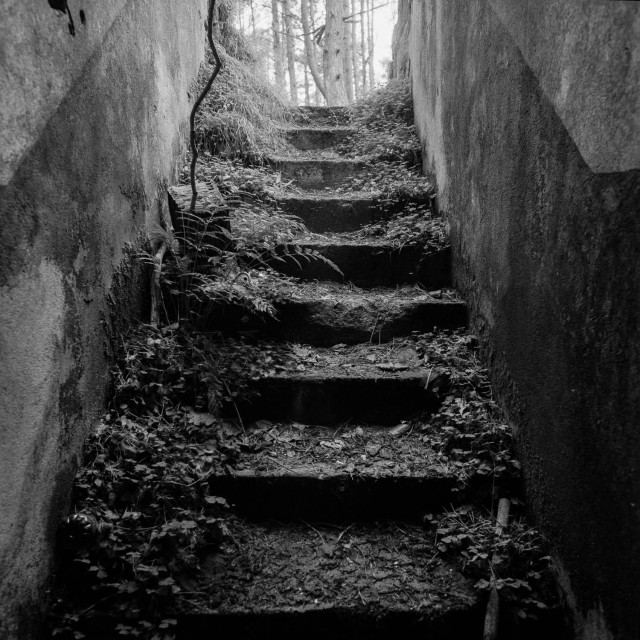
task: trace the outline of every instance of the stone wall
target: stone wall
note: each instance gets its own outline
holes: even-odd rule
[[[423,145],[425,170],[437,181],[440,208],[451,222],[456,283],[471,305],[474,326],[480,335],[495,384],[516,427],[532,514],[553,543],[563,583],[576,612],[580,638],[638,638],[640,633],[640,215],[640,2],[565,2],[561,0],[399,0],[411,10],[408,45],[417,124]]]
[[[103,408],[108,377],[107,338],[112,317],[125,319],[140,313],[139,269],[127,248],[144,238],[146,225],[159,217],[166,204],[165,188],[175,177],[185,145],[192,84],[204,54],[206,0],[172,3],[161,0],[69,0],[73,29],[68,16],[53,7],[65,7],[67,0],[6,0],[0,25],[0,302],[0,637],[4,639],[33,637],[43,603],[56,524],[67,502],[70,483],[83,438]]]
[[[392,42],[392,51],[391,78],[406,78],[411,74],[409,54],[409,42],[411,22],[412,6],[412,0],[405,0],[398,4],[398,13],[396,23],[394,27]]]

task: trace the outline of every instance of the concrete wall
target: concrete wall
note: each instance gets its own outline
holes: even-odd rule
[[[411,72],[409,53],[409,41],[411,26],[412,0],[405,0],[398,3],[398,13],[393,32],[392,43],[392,60],[390,78],[406,78],[410,76]]]
[[[639,638],[640,628],[640,3],[544,0],[400,0],[411,7],[409,49],[417,123],[424,149],[425,170],[437,180],[440,207],[451,222],[456,282],[471,304],[475,326],[482,339],[495,383],[516,425],[532,511],[553,543],[566,588],[577,611],[581,638]]]
[[[49,6],[67,4],[58,0],[3,0],[0,42],[0,378],[0,638],[31,638],[41,607],[50,565],[52,540],[60,512],[65,505],[75,462],[83,438],[102,409],[108,380],[107,337],[113,312],[120,319],[139,312],[140,295],[135,289],[137,269],[125,248],[143,237],[146,224],[157,219],[166,203],[165,186],[174,179],[184,144],[191,98],[188,93],[204,54],[205,0],[170,2],[163,0],[69,0],[76,35],[70,33],[68,17]]]

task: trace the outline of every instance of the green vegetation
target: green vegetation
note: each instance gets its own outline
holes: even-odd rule
[[[255,72],[255,59],[248,49],[241,59],[230,56],[221,45],[219,54],[223,64],[222,69],[197,115],[196,128],[198,143],[214,155],[224,158],[241,158],[246,161],[256,163],[262,162],[267,152],[287,147],[280,127],[287,122],[288,114],[285,103],[273,90],[268,81]],[[211,65],[206,63],[200,73],[200,84],[211,74]]]
[[[210,493],[209,479],[215,469],[232,462],[242,448],[250,446],[241,419],[236,423],[220,418],[220,409],[248,396],[252,381],[269,372],[308,366],[314,356],[312,348],[264,343],[260,348],[241,338],[212,331],[221,315],[231,307],[243,313],[274,316],[276,303],[292,291],[297,283],[272,269],[288,250],[297,260],[325,260],[318,252],[301,249],[296,243],[307,231],[299,219],[283,214],[275,205],[278,195],[291,188],[263,163],[268,154],[288,149],[281,127],[290,119],[284,104],[267,83],[256,79],[256,57],[240,34],[230,29],[220,51],[224,66],[197,120],[198,141],[204,151],[197,171],[204,195],[195,213],[179,206],[173,231],[157,228],[154,239],[168,245],[161,276],[162,303],[159,327],[142,325],[119,341],[113,375],[113,394],[109,410],[85,447],[84,464],[74,482],[73,513],[60,528],[58,581],[53,610],[53,636],[78,639],[88,637],[82,625],[89,614],[100,612],[117,613],[124,622],[118,626],[119,635],[170,640],[176,621],[170,616],[178,598],[188,604],[197,591],[199,562],[230,535],[225,524],[230,512],[224,500]],[[436,453],[439,463],[457,479],[462,505],[475,478],[487,478],[517,499],[520,469],[514,457],[510,432],[490,394],[488,379],[476,356],[474,339],[462,332],[444,332],[407,338],[420,357],[447,371],[448,385],[441,389],[443,404],[427,421],[418,419],[404,425]],[[432,215],[433,186],[418,173],[419,152],[412,122],[410,91],[407,82],[395,82],[352,107],[350,115],[358,133],[343,147],[344,154],[377,158],[366,178],[354,180],[343,188],[374,192],[379,199],[404,203],[402,212],[356,232],[361,237],[385,238],[398,248],[415,243],[433,251],[448,245],[447,223]],[[489,587],[494,553],[502,566],[498,584],[526,617],[545,606],[547,563],[539,535],[518,521],[503,535],[496,535],[490,514],[460,505],[449,513],[427,516],[426,523],[441,555],[458,558],[481,591]],[[146,252],[142,259],[153,265],[155,255]],[[206,64],[200,80],[211,72]],[[405,345],[398,339],[391,348]]]
[[[350,116],[351,124],[357,131],[341,145],[341,151],[347,156],[355,157],[359,156],[372,157],[380,161],[402,161],[406,163],[418,164],[420,159],[419,146],[413,122],[413,108],[410,81],[406,79],[390,81],[387,85],[374,91],[365,98],[350,107]]]
[[[475,589],[488,592],[494,584],[501,594],[501,602],[520,618],[535,618],[555,600],[554,587],[550,566],[551,559],[546,553],[545,541],[536,530],[528,525],[522,516],[511,519],[508,530],[500,534],[495,531],[495,519],[488,513],[467,504],[437,517],[429,513],[425,519],[437,543],[439,553],[444,557],[456,559],[461,563],[465,573],[476,580]]]

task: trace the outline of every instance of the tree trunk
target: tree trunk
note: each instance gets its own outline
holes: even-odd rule
[[[373,90],[375,85],[374,51],[374,0],[367,0],[369,9],[368,14],[368,25],[369,29],[368,38],[368,49],[369,71],[369,86],[370,90]]]
[[[305,102],[305,106],[309,106],[311,104],[310,93],[310,80],[309,69],[308,64],[305,63],[304,68],[304,82]]]
[[[316,34],[317,26],[318,2],[323,0],[309,0],[309,9],[311,26],[312,38],[312,44]],[[326,99],[323,92],[324,90],[324,84],[323,71],[320,67],[319,72],[319,76],[322,81],[322,92],[317,85],[314,94],[314,105],[319,106],[326,103]],[[318,69],[318,50],[313,46],[313,59],[317,69]],[[318,39],[317,44],[320,45],[320,39]]]
[[[289,82],[290,95],[292,103],[297,106],[298,104],[298,98],[296,74],[295,63],[295,35],[293,29],[293,25],[290,0],[283,0],[283,5],[284,21],[286,33],[286,48]]]
[[[354,89],[353,85],[354,71],[352,64],[352,50],[351,25],[345,19],[350,13],[350,0],[343,0],[343,63],[345,88],[348,102],[351,103],[354,101]]]
[[[256,32],[256,27],[255,10],[254,1],[250,0],[250,11],[251,19],[252,35],[255,36]]]
[[[316,57],[314,45],[312,38],[313,26],[312,20],[313,12],[310,15],[309,6],[310,0],[301,0],[301,16],[307,64],[319,92],[326,98],[324,83],[322,76],[318,67]]]
[[[282,44],[282,27],[280,17],[279,0],[272,0],[272,34],[275,76],[275,85],[277,90],[281,93],[285,91],[284,56],[284,50]]]
[[[361,22],[361,50],[360,48],[362,83],[362,97],[366,96],[367,92],[367,64],[366,51],[367,39],[365,26],[366,24],[366,0],[360,0]]]
[[[343,12],[343,0],[326,0],[326,18],[324,38],[324,50],[323,55],[325,87],[325,96],[329,106],[343,105],[347,102],[344,79],[343,53],[342,49],[344,40],[343,33],[344,29]]]
[[[351,50],[352,67],[354,86],[354,94],[357,101],[362,97],[360,87],[360,78],[358,60],[357,24],[356,14],[357,14],[356,0],[351,0]]]
[[[213,34],[215,39],[223,43],[227,42],[230,35],[230,31],[233,27],[235,22],[239,22],[239,8],[237,2],[233,1],[234,2],[217,3],[215,9],[215,17]]]

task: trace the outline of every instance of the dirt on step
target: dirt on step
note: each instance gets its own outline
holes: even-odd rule
[[[443,563],[434,544],[419,527],[390,523],[373,528],[354,525],[326,526],[315,524],[286,525],[252,524],[235,521],[228,527],[232,541],[203,561],[203,572],[210,577],[199,582],[197,590],[207,596],[196,598],[202,606],[216,612],[281,610],[297,607],[320,608],[330,606],[382,613],[390,610],[419,611],[425,616],[437,616],[449,609],[466,609],[475,605],[477,597],[470,582],[451,566]]]
[[[444,370],[452,380],[460,380],[477,375],[481,367],[472,349],[476,339],[463,330],[432,333],[416,333],[395,339],[391,342],[378,344],[374,342],[354,345],[339,344],[326,348],[315,347],[303,344],[224,338],[210,342],[210,348],[216,353],[220,363],[222,375],[229,377],[236,370],[244,369],[247,359],[251,358],[254,379],[290,373],[303,373],[310,376],[360,377],[365,376],[379,377],[419,372],[425,376]]]
[[[451,466],[444,460],[439,460],[437,455],[425,442],[423,434],[409,422],[392,427],[380,427],[347,425],[334,429],[297,424],[275,423],[262,419],[247,431],[243,448],[232,468],[234,473],[250,472],[259,475],[281,474],[285,472],[300,474],[312,474],[320,477],[340,473],[374,477],[391,476],[415,477],[435,474],[446,475],[452,471]]]

